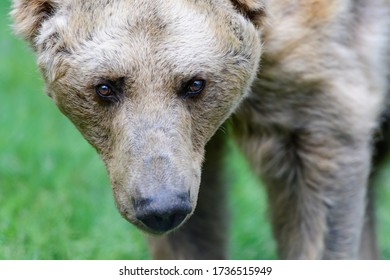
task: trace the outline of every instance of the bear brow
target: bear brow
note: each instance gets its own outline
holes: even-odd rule
[[[71,53],[70,49],[66,46],[65,42],[62,41],[58,32],[54,32],[48,36],[42,43],[41,47],[42,51],[46,51],[50,49],[51,48],[54,52],[56,54],[70,55]]]

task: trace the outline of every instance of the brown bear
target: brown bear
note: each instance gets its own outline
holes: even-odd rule
[[[14,0],[12,13],[16,31],[28,41],[36,53],[39,67],[44,77],[48,94],[99,153],[108,170],[117,207],[123,217],[147,233],[154,258],[187,259],[213,259],[226,258],[226,215],[221,170],[226,136],[218,130],[230,116],[233,135],[255,172],[265,182],[268,195],[270,217],[280,257],[288,259],[349,259],[378,257],[370,212],[366,210],[368,183],[376,133],[383,122],[388,88],[389,61],[390,3],[385,0],[152,0]]]

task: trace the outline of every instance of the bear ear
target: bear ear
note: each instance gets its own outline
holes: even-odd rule
[[[257,27],[259,27],[263,25],[266,14],[266,3],[265,5],[266,0],[231,0],[231,1],[238,11],[239,11],[246,17]]]
[[[34,47],[34,40],[38,33],[41,26],[43,22],[49,18],[55,13],[56,5],[56,0],[13,0],[12,5],[11,16],[13,19],[14,24],[13,25],[16,32],[22,36],[26,40]]]

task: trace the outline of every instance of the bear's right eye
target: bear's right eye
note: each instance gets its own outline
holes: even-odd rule
[[[95,93],[100,100],[107,103],[120,101],[122,93],[123,93],[124,81],[124,77],[121,77],[113,79],[100,78],[95,82],[93,87],[95,92]]]
[[[96,93],[102,98],[109,98],[113,97],[113,91],[111,87],[109,85],[105,84],[100,84],[95,87],[95,89]]]

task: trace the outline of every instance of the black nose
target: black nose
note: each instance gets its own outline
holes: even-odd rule
[[[164,193],[153,198],[143,199],[134,202],[136,218],[140,221],[151,231],[155,233],[163,233],[171,230],[179,226],[191,212],[192,210],[188,194],[178,194],[167,192]]]
[[[183,222],[186,217],[188,213],[187,214],[183,214],[179,212],[175,213],[157,213],[145,216],[146,217],[141,217],[139,220],[150,229],[154,232],[158,233],[162,233],[166,232],[175,228]]]

